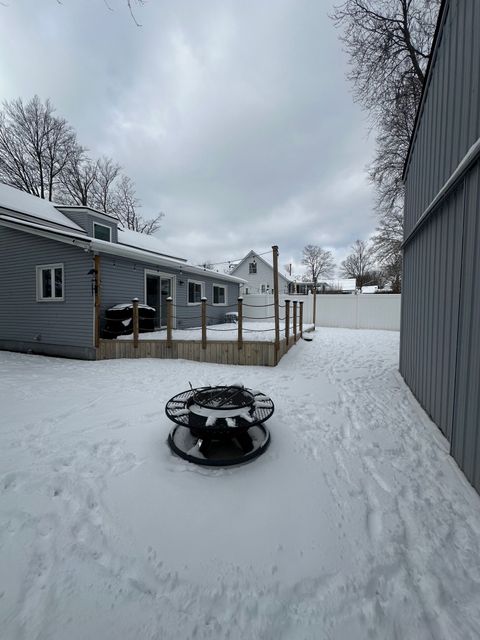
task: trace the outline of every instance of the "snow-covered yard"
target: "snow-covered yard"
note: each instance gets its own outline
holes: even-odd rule
[[[253,322],[248,321],[243,323],[243,340],[248,341],[266,341],[273,342],[275,337],[275,326],[273,322],[267,322],[263,321]],[[207,340],[221,340],[236,341],[238,338],[238,325],[234,323],[223,323],[216,325],[211,325],[207,327]],[[193,340],[201,340],[201,327],[196,328],[172,330],[172,339],[188,341]],[[167,340],[167,334],[166,329],[157,331],[139,334],[139,340]],[[280,321],[280,336],[282,339],[285,335],[285,323]],[[132,340],[133,336],[129,335],[120,336],[116,339],[123,340]],[[313,324],[303,324],[303,330],[306,331],[313,329]],[[290,326],[290,336],[293,336],[293,326]],[[296,331],[299,333],[298,326]]]
[[[480,500],[448,454],[447,442],[418,406],[397,372],[398,333],[390,332],[319,329],[312,343],[301,342],[274,368],[250,368],[167,360],[80,362],[0,352],[0,635],[2,639],[95,640],[171,639],[314,640],[410,639],[463,640],[480,637]],[[165,442],[170,425],[163,411],[166,400],[191,384],[196,386],[240,381],[272,396],[277,409],[269,424],[273,441],[267,453],[250,464],[226,470],[197,467],[172,456]]]

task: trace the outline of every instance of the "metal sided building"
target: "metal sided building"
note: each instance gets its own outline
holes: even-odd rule
[[[452,455],[473,486],[480,492],[480,0],[444,0],[441,7],[423,94],[404,171],[405,188],[404,263],[401,328],[400,371],[413,393],[450,442]]]

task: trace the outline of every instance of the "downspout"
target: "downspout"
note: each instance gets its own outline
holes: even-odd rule
[[[94,290],[95,298],[94,296],[95,319],[95,346],[97,350],[100,345],[100,307],[101,299],[100,288],[101,284],[100,275],[100,257],[98,254],[94,256]]]

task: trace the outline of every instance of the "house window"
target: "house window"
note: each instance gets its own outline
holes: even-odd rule
[[[93,224],[94,232],[94,238],[106,241],[111,243],[111,227],[94,222]]]
[[[224,305],[226,304],[226,289],[224,286],[218,285],[213,285],[213,304]]]
[[[261,286],[261,293],[264,294],[266,293],[266,286],[267,285],[263,284]]]
[[[249,274],[256,274],[257,272],[257,265],[255,261],[254,261],[250,263],[249,264]]]
[[[199,304],[203,295],[203,282],[192,281],[188,280],[188,304]]]
[[[36,266],[37,286],[37,301],[64,301],[64,269],[63,264],[53,264],[51,265]]]

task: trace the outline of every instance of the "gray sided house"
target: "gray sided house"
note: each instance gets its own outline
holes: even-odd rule
[[[480,492],[480,36],[480,4],[478,0],[445,0],[442,4],[425,86],[404,171],[405,188],[404,261],[401,331],[400,370],[405,380],[422,405],[450,442],[452,454],[470,482]]]
[[[187,328],[200,325],[200,299],[205,296],[209,304],[209,324],[223,321],[230,305],[235,305],[239,294],[240,278],[206,270],[188,264],[186,260],[165,254],[159,239],[122,228],[116,218],[85,207],[63,207],[35,197],[0,183],[0,349],[88,359],[96,359],[95,269],[98,265],[101,327],[106,309],[117,304],[130,303],[134,297],[156,309],[155,326],[162,329],[166,324],[166,298],[171,296],[176,306],[173,328]]]
[[[250,294],[259,294],[272,293],[274,289],[274,281],[273,266],[263,257],[252,250],[231,270],[231,274],[246,281],[243,286],[242,293],[247,295]],[[279,294],[288,293],[290,280],[279,271]]]

